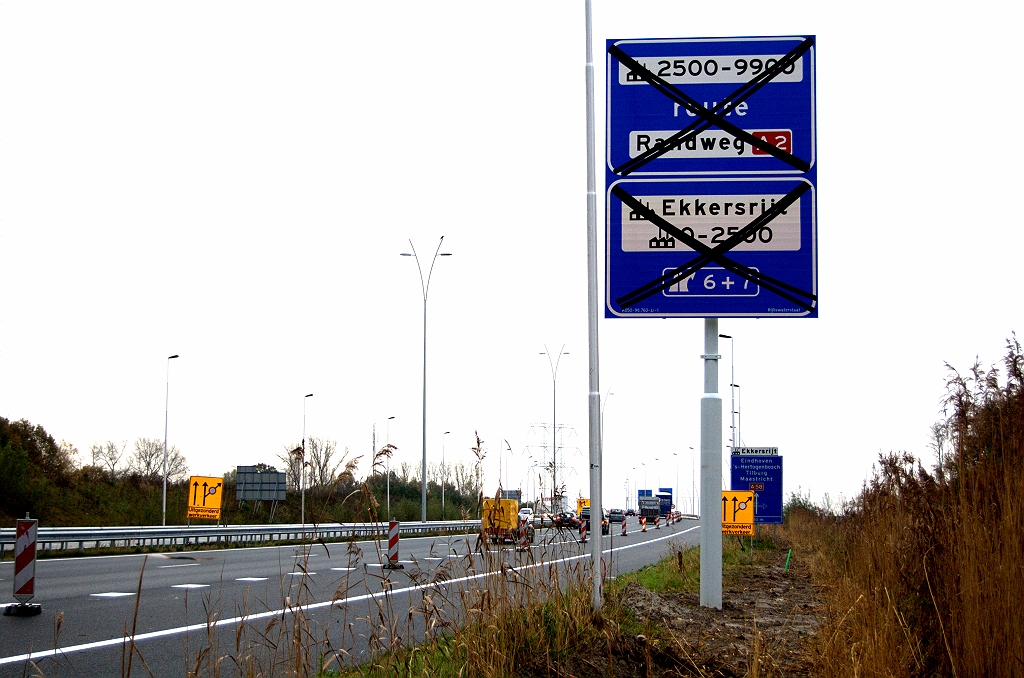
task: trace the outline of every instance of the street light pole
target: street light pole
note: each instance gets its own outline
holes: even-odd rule
[[[697,515],[696,508],[695,469],[695,454],[691,458],[691,510],[692,514]],[[691,453],[693,453],[694,448],[690,446]]]
[[[162,526],[166,526],[167,481],[167,471],[168,449],[167,443],[168,435],[169,392],[169,368],[170,360],[178,358],[178,354],[168,356],[166,366],[166,382],[165,405],[165,430],[163,462]]]
[[[427,435],[426,428],[426,394],[427,372],[427,305],[429,286],[432,275],[433,268],[438,256],[451,256],[451,253],[441,253],[440,249],[445,236],[441,236],[425,282],[422,273],[422,268],[415,249],[410,238],[411,253],[401,253],[401,256],[412,256],[416,261],[421,283],[421,288],[424,306],[423,315],[423,373],[422,406],[422,440],[421,489],[421,521],[426,522],[427,493],[426,464]]]
[[[735,394],[734,387],[736,387],[735,381],[734,358],[734,344],[732,336],[724,334],[719,334],[719,338],[725,338],[730,340],[730,352],[731,374],[730,384],[731,398],[731,448],[730,453],[735,455],[736,439],[737,440]]]
[[[553,414],[552,418],[553,432],[553,444],[552,453],[553,457],[552,474],[552,513],[557,515],[558,511],[558,505],[556,502],[557,482],[557,429],[556,410],[557,400],[556,396],[557,390],[557,373],[560,361],[562,355],[569,355],[564,350],[564,343],[559,351],[557,360],[552,363],[552,356],[545,344],[545,351],[540,354],[547,355],[552,376],[553,388]]]
[[[679,486],[679,474],[678,453],[673,452],[673,456],[675,457],[676,472],[675,495],[675,502],[677,505],[681,505],[681,489]]]
[[[737,401],[737,438],[739,441],[740,446],[743,446],[742,437],[742,417],[741,413],[742,407],[742,395],[741,386],[738,384],[730,384],[737,389],[738,394]]]
[[[445,444],[445,440],[444,436],[448,435],[450,431],[445,431],[442,435],[442,452],[441,475],[442,504],[441,519],[443,522],[445,519]]]
[[[306,462],[305,456],[306,428],[306,405],[307,399],[314,395],[311,393],[304,396],[303,405],[304,414],[303,415],[303,431],[301,449],[300,478],[301,510],[301,520],[304,534],[305,520],[304,507],[305,485],[304,481]]]
[[[387,493],[387,512],[389,523],[391,519],[390,504],[390,460],[392,452],[389,439],[389,429],[391,420],[395,419],[394,415],[387,418],[386,431],[386,445],[388,453],[386,467],[387,477],[386,481]]]
[[[506,439],[502,439],[511,456],[512,454],[512,450],[510,445]],[[505,463],[505,481],[508,482],[507,460]],[[501,461],[499,457],[499,484],[501,484]],[[501,487],[505,487],[503,483]]]

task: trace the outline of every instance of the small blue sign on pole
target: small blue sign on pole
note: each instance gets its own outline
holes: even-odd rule
[[[755,495],[755,524],[781,524],[783,520],[783,456],[768,454],[732,454],[731,459],[731,489],[735,491],[744,490],[753,491]]]

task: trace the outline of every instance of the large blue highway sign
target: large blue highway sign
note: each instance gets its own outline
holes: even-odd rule
[[[622,179],[613,183],[607,195],[607,265],[606,288],[607,311],[611,316],[654,315],[662,317],[777,316],[811,316],[816,309],[804,292],[817,293],[814,189],[805,178],[769,177],[678,179]]]
[[[814,54],[813,39],[802,37],[608,41],[607,71],[608,75],[606,161],[608,171],[621,175],[806,174],[815,164]],[[675,134],[667,151],[638,166],[629,165]],[[790,155],[772,155],[769,149],[756,146],[757,139]],[[700,109],[722,117],[719,121],[703,117]],[[678,133],[691,127],[694,134],[685,136]]]
[[[755,497],[755,524],[781,524],[783,520],[783,457],[775,455],[749,455],[733,454],[731,458],[731,489],[735,491],[744,490],[754,491]]]
[[[606,317],[817,317],[816,184],[814,102],[814,37],[608,41],[608,79],[606,169]]]

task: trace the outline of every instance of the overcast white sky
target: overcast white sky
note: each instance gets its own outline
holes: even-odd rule
[[[544,348],[567,350],[558,373],[558,422],[575,427],[564,443],[569,495],[587,494],[586,164],[583,1],[511,2],[6,2],[0,5],[0,416],[28,419],[86,452],[92,442],[163,436],[167,355],[181,354],[170,366],[169,437],[197,474],[216,475],[242,464],[269,462],[302,437],[304,395],[308,392],[307,435],[327,437],[368,460],[374,427],[399,448],[396,463],[421,459],[422,297],[414,260],[400,257],[411,237],[426,267],[444,235],[429,294],[427,439],[430,461],[439,460],[444,435],[447,460],[470,460],[475,429],[485,441],[487,490],[497,485],[499,451],[508,441],[506,486],[526,486],[530,456],[542,457],[552,406],[552,378]],[[854,496],[880,452],[907,450],[930,462],[928,429],[940,416],[947,362],[965,371],[975,360],[998,362],[1011,331],[1024,329],[1020,275],[1022,256],[1022,3],[596,2],[593,7],[599,146],[604,142],[605,39],[765,35],[817,35],[819,319],[722,319],[720,330],[735,337],[735,374],[742,391],[742,443],[777,446],[785,459],[785,491]],[[631,318],[600,320],[600,391],[606,392],[604,504],[624,506],[627,478],[649,487],[677,485],[688,495],[699,437],[703,320]],[[728,426],[729,343],[723,341],[722,381]]]

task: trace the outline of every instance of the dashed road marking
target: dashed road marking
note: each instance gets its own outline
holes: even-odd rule
[[[186,564],[167,565],[161,566],[157,566],[161,569],[174,568],[186,567],[197,566],[200,564],[198,563],[188,563]]]
[[[185,584],[173,585],[172,588],[180,588],[189,589],[206,588],[210,585],[202,584],[198,584],[189,583]]]
[[[235,581],[250,582],[261,581],[265,581],[269,578],[265,577],[245,577],[241,578],[236,578]]]
[[[136,594],[133,592],[106,592],[100,593],[90,594],[90,597],[107,598],[114,598],[132,596]]]

